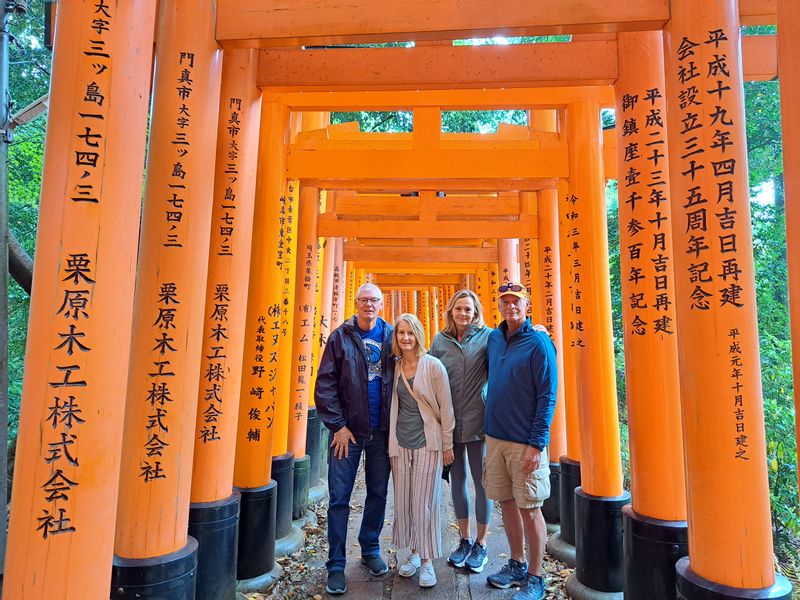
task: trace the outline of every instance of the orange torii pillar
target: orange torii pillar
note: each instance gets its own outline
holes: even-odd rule
[[[666,82],[669,113],[670,181],[674,201],[672,215],[675,252],[675,281],[687,480],[689,556],[678,561],[677,597],[683,600],[721,598],[791,598],[791,586],[785,578],[775,574],[769,500],[750,212],[738,1],[722,0],[705,4],[700,11],[694,1],[672,0],[672,18],[665,30]]]
[[[497,239],[498,247],[498,284],[511,282],[520,283],[520,265],[518,251],[518,239]]]
[[[430,347],[431,331],[431,294],[430,289],[427,289],[419,292],[419,302],[415,313],[423,325],[425,337],[424,343],[426,347]]]
[[[343,307],[343,322],[354,315],[353,314],[355,303],[355,293],[356,289],[355,278],[355,270],[352,261],[344,261],[344,269],[346,277],[346,298]]]
[[[286,193],[281,197],[282,247],[280,291],[280,321],[277,363],[269,370],[270,390],[275,389],[276,403],[273,438],[271,477],[277,482],[276,537],[288,541],[276,543],[276,554],[282,554],[296,550],[296,546],[302,543],[302,538],[294,535],[292,521],[294,498],[294,454],[289,450],[288,433],[290,414],[290,391],[292,384],[291,361],[293,342],[297,240],[297,182],[289,180],[286,185]],[[290,118],[290,137],[298,130],[301,122],[295,113]]]
[[[576,300],[574,290],[576,251],[579,242],[574,237],[573,221],[576,214],[573,208],[567,182],[561,179],[557,193],[558,201],[558,219],[559,259],[562,303],[561,322],[563,353],[563,368],[559,383],[563,380],[566,429],[566,454],[560,457],[560,484],[559,488],[560,504],[560,531],[550,536],[547,545],[548,553],[572,567],[576,566],[575,505],[575,490],[581,485],[581,434],[579,418],[576,366]],[[540,210],[545,208],[540,202]]]
[[[497,300],[498,296],[497,291],[499,284],[499,263],[491,263],[487,265],[487,272],[488,292],[490,300],[491,314],[494,321],[491,326],[494,327],[498,326],[503,320],[500,314]],[[500,250],[498,246],[498,255]]]
[[[487,266],[483,265],[478,267],[474,276],[474,290],[480,301],[483,309],[486,326],[493,327],[496,325],[492,321],[494,317],[495,309],[491,301],[491,295],[489,292],[488,271]]]
[[[102,32],[92,26],[99,17],[94,3],[63,3],[58,9],[48,125],[26,359],[3,590],[5,598],[108,599],[110,589],[124,402],[118,383],[127,379],[139,220],[156,2],[106,5]]]
[[[224,52],[222,75],[212,218],[205,303],[205,321],[202,350],[189,517],[189,534],[198,541],[197,597],[209,599],[232,597],[236,594],[237,571],[237,536],[240,508],[240,493],[232,488],[244,341],[255,191],[255,178],[261,96],[255,84],[257,57],[256,50],[228,50]]]
[[[568,581],[568,591],[575,596],[595,591],[615,593],[622,592],[622,507],[630,501],[630,493],[623,491],[611,316],[611,303],[605,198],[605,184],[602,161],[600,106],[595,100],[570,103],[567,114],[570,167],[570,206],[574,216],[572,220],[573,263],[574,341],[579,413],[583,454],[581,469],[581,486],[575,490],[576,573]]]
[[[619,181],[619,230],[622,306],[629,435],[632,504],[623,508],[624,526],[625,597],[632,600],[675,600],[675,562],[688,553],[686,514],[686,503],[680,399],[669,178],[662,32],[619,33],[619,78],[616,84],[617,146]]]
[[[543,505],[543,514],[548,523],[559,523],[561,502],[560,494],[561,476],[561,457],[567,453],[567,443],[564,378],[564,348],[562,332],[562,317],[558,193],[556,189],[547,189],[538,193],[538,216],[539,232],[538,247],[538,263],[535,269],[542,283],[538,286],[537,306],[539,306],[537,322],[541,322],[547,329],[556,347],[559,382],[557,396],[557,402],[551,428],[549,452],[550,465],[551,497]]]
[[[194,597],[198,542],[187,533],[202,343],[207,335],[203,326],[209,250],[209,237],[214,191],[214,171],[222,54],[213,36],[214,13],[212,1],[164,0],[157,29],[156,55],[157,69],[153,93],[150,143],[134,310],[134,326],[128,382],[112,587],[114,597],[131,598],[145,593],[169,597]]]
[[[283,174],[289,133],[289,117],[287,108],[275,102],[262,102],[257,174],[248,296],[244,336],[244,350],[241,381],[233,484],[241,494],[237,578],[243,581],[252,580],[255,585],[244,584],[243,590],[258,589],[260,578],[274,569],[277,498],[277,482],[272,479],[272,462],[278,390],[274,384],[279,357],[283,264],[286,259],[283,225],[285,179]]]
[[[800,64],[800,3],[790,0],[778,0],[778,26],[781,34],[778,39],[778,51],[781,105],[782,118],[785,194],[790,200],[785,204],[786,234],[792,348],[793,382],[800,382],[800,201],[800,167],[800,119]],[[800,384],[795,383],[794,392],[795,401],[796,447],[800,449]],[[800,494],[800,469],[797,469],[798,481],[798,491]]]
[[[297,227],[297,238],[295,304],[289,308],[294,311],[293,342],[291,358],[290,403],[288,431],[288,449],[294,456],[294,481],[293,518],[298,520],[307,509],[310,468],[310,456],[306,454],[307,417],[309,396],[312,391],[310,372],[312,368],[315,290],[314,284],[317,265],[316,252],[320,193],[318,188],[301,185]]]

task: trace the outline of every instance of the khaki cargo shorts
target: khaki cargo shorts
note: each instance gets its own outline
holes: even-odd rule
[[[483,470],[483,484],[489,498],[500,502],[514,498],[519,508],[528,509],[541,507],[550,494],[550,472],[547,448],[542,451],[540,467],[525,477],[522,473],[520,465],[523,454],[528,445],[496,439],[486,435],[486,454]]]

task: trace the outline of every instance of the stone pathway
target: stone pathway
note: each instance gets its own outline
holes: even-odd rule
[[[346,600],[395,600],[421,598],[428,600],[502,600],[512,598],[517,590],[498,590],[487,585],[485,576],[498,570],[508,559],[508,548],[502,525],[499,507],[495,510],[487,539],[489,561],[482,574],[475,574],[463,569],[455,569],[447,565],[446,556],[458,544],[459,536],[451,502],[449,484],[444,482],[442,495],[443,549],[445,556],[434,561],[438,583],[434,588],[424,589],[419,586],[418,577],[404,578],[396,574],[397,562],[402,562],[408,554],[407,550],[396,551],[391,544],[391,532],[394,506],[390,482],[385,524],[382,534],[382,555],[391,569],[382,577],[372,577],[366,568],[360,564],[360,550],[357,540],[365,491],[362,470],[351,500],[351,515],[348,536],[348,563],[346,572],[348,591],[341,599]],[[330,598],[325,591],[326,574],[324,564],[327,557],[327,548],[325,514],[326,500],[315,506],[318,524],[306,526],[307,539],[305,548],[291,557],[280,559],[285,573],[267,596],[253,595],[247,597],[253,600],[262,598],[279,599],[313,598],[319,600]],[[548,599],[559,600],[568,598],[563,586],[572,569],[546,556],[545,565]]]

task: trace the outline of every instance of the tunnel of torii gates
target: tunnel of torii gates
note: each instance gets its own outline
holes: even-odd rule
[[[494,293],[502,279],[522,280],[532,291],[532,320],[546,325],[558,349],[560,382],[551,449],[555,493],[544,513],[562,528],[548,542],[552,553],[577,567],[567,586],[574,598],[790,598],[790,584],[774,569],[757,328],[742,81],[782,77],[786,202],[794,356],[799,353],[800,4],[794,0],[563,0],[374,3],[255,0],[83,0],[57,3],[49,122],[3,598],[232,598],[234,586],[265,586],[274,575],[276,547],[292,539],[318,479],[327,443],[313,405],[314,370],[329,332],[354,312],[354,290],[368,279],[382,287],[386,320],[406,310],[422,317],[428,339],[442,328],[442,309],[457,288],[476,289],[491,325],[497,322]],[[618,180],[624,334],[632,490],[623,489],[615,381],[604,189],[608,179]],[[528,110],[528,126],[502,125],[490,135],[441,133],[442,110]],[[328,126],[329,111],[413,110],[413,133],[361,133],[355,123]],[[538,35],[572,33],[571,43],[456,47],[449,40],[490,35]],[[740,24],[778,24],[779,36],[740,37]],[[351,44],[414,39],[415,47],[369,48]],[[616,109],[616,128],[602,131],[602,108]]]

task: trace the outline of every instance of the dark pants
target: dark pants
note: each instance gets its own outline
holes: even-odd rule
[[[346,564],[346,545],[350,500],[362,454],[365,458],[365,478],[367,490],[359,536],[362,557],[366,558],[380,555],[379,536],[384,523],[390,466],[388,454],[388,436],[386,432],[374,432],[371,439],[349,444],[349,454],[347,458],[337,459],[329,449],[328,479],[329,493],[328,526],[329,558],[326,564],[327,572],[344,571]]]

